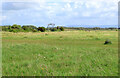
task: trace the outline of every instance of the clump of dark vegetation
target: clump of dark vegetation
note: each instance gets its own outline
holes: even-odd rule
[[[108,44],[112,44],[113,43],[109,40],[106,40],[104,44],[104,45]]]
[[[64,28],[62,27],[58,28],[62,31],[64,31]]]
[[[38,27],[38,31],[45,32],[46,28],[45,30],[45,27]]]
[[[36,26],[30,25],[23,25],[22,28],[25,32],[37,32],[38,30]]]
[[[57,26],[57,30],[58,29],[61,27]]]
[[[32,32],[37,32],[39,30],[33,29]]]
[[[62,27],[58,26],[57,25],[57,30],[62,31],[64,31],[64,27],[60,26]]]
[[[14,24],[11,26],[9,26],[8,30],[9,28],[9,32],[14,32],[14,33],[22,31],[21,25]]]
[[[57,31],[57,28],[52,28],[49,30],[53,31]]]
[[[54,28],[52,27],[47,29],[54,32],[55,31],[64,31],[64,27],[60,26],[55,27]]]

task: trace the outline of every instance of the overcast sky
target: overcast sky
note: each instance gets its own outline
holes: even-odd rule
[[[93,25],[117,25],[118,23],[118,0],[55,0],[57,1],[49,0],[34,0],[31,2],[24,2],[26,1],[20,2],[3,2],[2,5],[2,10],[3,16],[2,14],[2,19],[1,19],[3,24],[6,25],[19,24],[24,25],[22,24],[28,25],[30,24],[38,26],[45,26],[49,23],[54,23],[57,25]]]

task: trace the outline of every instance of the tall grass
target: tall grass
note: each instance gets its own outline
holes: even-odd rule
[[[26,33],[20,32],[22,33],[3,32],[2,35],[2,51],[3,61],[2,59],[3,65],[3,76],[53,76],[117,76],[118,74],[118,44],[118,32],[116,31],[68,31],[64,31],[62,32],[43,32],[37,33],[39,32],[31,33],[33,32]],[[106,39],[110,39],[113,43],[110,45],[104,45],[104,43]]]

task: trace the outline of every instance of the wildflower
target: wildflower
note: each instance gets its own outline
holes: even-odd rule
[[[41,69],[44,70],[44,68]]]

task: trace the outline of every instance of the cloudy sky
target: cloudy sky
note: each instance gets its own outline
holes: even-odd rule
[[[118,0],[55,0],[33,0],[33,1],[31,0],[31,2],[23,1],[19,2],[15,1],[10,2],[6,1],[2,2],[2,17],[1,22],[2,20],[3,25],[10,25],[14,24],[27,25],[31,24],[32,25],[41,26],[45,26],[49,23],[54,23],[57,25],[117,25],[118,23]]]

